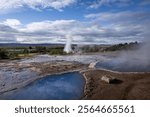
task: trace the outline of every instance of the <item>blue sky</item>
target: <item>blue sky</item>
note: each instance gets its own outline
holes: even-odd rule
[[[148,41],[150,32],[149,33],[150,21],[150,0],[1,0],[0,9],[0,43],[14,43],[12,42],[19,43],[64,43],[68,37],[73,39],[73,42],[83,44],[87,43],[91,43],[96,44],[94,43],[106,44],[127,42],[136,41]]]

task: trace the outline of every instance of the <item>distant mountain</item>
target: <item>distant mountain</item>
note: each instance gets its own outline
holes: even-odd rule
[[[40,44],[28,44],[14,43],[0,43],[0,47],[14,47],[27,46],[53,46],[51,47],[56,46],[64,46],[64,44],[44,44],[46,43]]]

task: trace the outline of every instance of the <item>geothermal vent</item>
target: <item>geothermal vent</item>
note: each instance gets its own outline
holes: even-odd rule
[[[66,38],[67,39],[66,44],[64,48],[64,52],[68,53],[72,52],[71,44],[72,40],[72,36],[71,35],[67,35]]]

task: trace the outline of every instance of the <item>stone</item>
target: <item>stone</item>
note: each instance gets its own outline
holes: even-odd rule
[[[116,82],[116,78],[109,76],[105,76],[107,75],[103,76],[102,76],[101,80],[107,83],[109,83],[109,84],[114,82],[115,80]]]
[[[92,68],[91,69],[95,68],[95,66],[97,63],[98,62],[93,62],[89,64],[88,68]]]

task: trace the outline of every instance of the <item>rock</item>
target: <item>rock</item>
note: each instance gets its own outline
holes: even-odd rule
[[[105,76],[107,75],[103,76],[102,76],[101,80],[105,82],[110,84],[115,82],[117,79],[113,77],[109,76]]]
[[[92,68],[92,69],[96,67],[94,66],[98,63],[97,62],[93,62],[89,64],[88,68]]]

